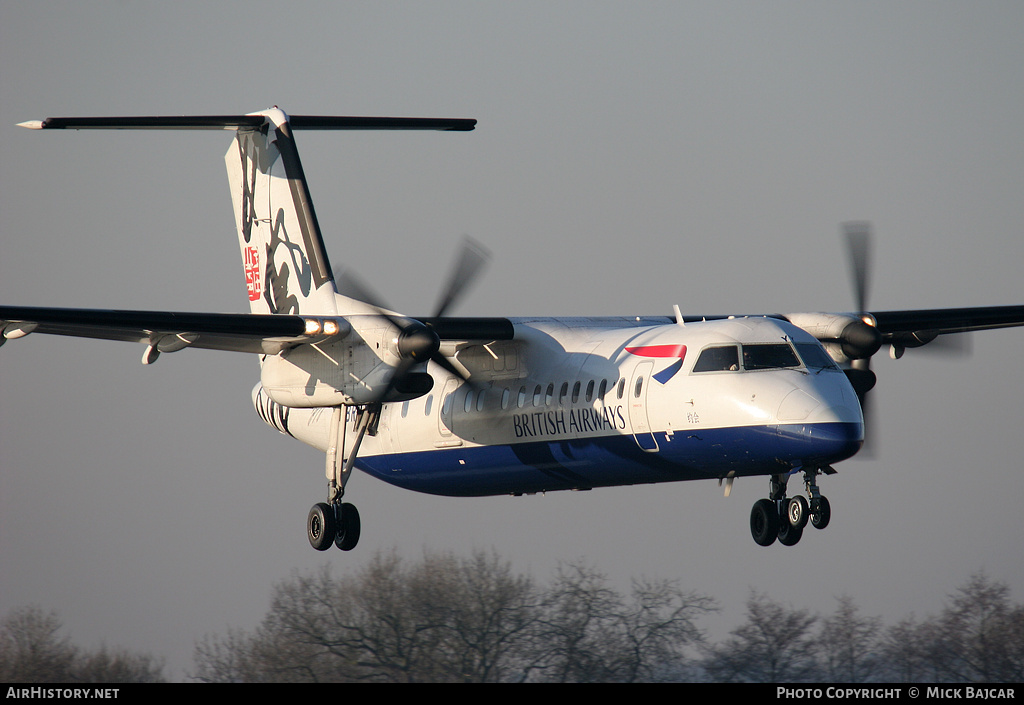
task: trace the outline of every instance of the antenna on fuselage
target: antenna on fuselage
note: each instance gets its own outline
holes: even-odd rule
[[[674,304],[673,309],[675,316],[676,323],[680,326],[686,326],[678,304]]]

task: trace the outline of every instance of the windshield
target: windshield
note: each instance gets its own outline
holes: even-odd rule
[[[739,369],[738,348],[734,345],[707,348],[703,350],[693,368],[693,372],[735,371]]]
[[[795,347],[785,343],[757,343],[742,345],[742,367],[740,363],[740,348],[735,345],[717,346],[707,348],[701,352],[692,370],[693,373],[719,372],[744,370],[749,371],[772,370],[804,367],[815,372],[840,370],[833,360],[821,346],[814,343],[796,343]]]
[[[826,370],[840,371],[833,360],[821,346],[813,343],[797,343],[796,348],[799,355],[808,369],[817,371]]]
[[[743,345],[743,366],[745,370],[760,370],[799,367],[800,362],[792,348],[786,343],[774,343],[772,344],[759,344]]]

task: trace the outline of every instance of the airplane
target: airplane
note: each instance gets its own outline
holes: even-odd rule
[[[483,245],[467,240],[435,310],[428,316],[406,316],[388,308],[354,276],[334,276],[294,139],[294,130],[474,130],[474,119],[319,116],[290,116],[276,107],[244,115],[49,118],[20,124],[31,129],[205,129],[234,131],[225,157],[250,313],[223,313],[113,310],[0,306],[0,344],[36,333],[142,343],[142,364],[191,347],[258,355],[261,378],[252,391],[253,408],[266,424],[325,453],[326,501],[316,503],[307,516],[307,538],[315,550],[353,550],[362,532],[359,511],[345,496],[354,469],[410,491],[450,496],[519,495],[648,483],[717,479],[727,497],[736,477],[767,476],[770,491],[750,509],[750,532],[757,545],[796,545],[808,524],[822,530],[831,522],[831,503],[820,491],[818,477],[835,474],[834,465],[857,454],[864,444],[867,397],[876,380],[869,361],[885,345],[893,357],[951,334],[1024,325],[1024,306],[869,312],[866,303],[870,225],[864,222],[844,224],[854,275],[856,311],[745,315],[685,315],[626,317],[455,317],[447,314],[489,259]],[[787,491],[790,477],[802,476],[804,493]]]

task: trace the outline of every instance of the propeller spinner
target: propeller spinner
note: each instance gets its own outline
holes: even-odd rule
[[[350,272],[346,272],[338,279],[339,291],[368,304],[400,330],[395,340],[395,351],[400,360],[389,382],[370,403],[378,403],[386,400],[394,390],[410,393],[426,393],[432,387],[432,379],[425,373],[412,371],[415,366],[431,361],[453,374],[468,382],[468,377],[440,353],[441,338],[432,326],[421,321],[398,316],[381,303],[381,299],[374,294]],[[489,250],[467,236],[463,241],[457,259],[440,297],[432,319],[440,318],[453,307],[484,268],[490,256]]]

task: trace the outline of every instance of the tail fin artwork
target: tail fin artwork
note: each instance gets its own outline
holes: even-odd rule
[[[232,197],[250,307],[252,313],[335,315],[337,311],[334,280],[287,116],[279,108],[260,112],[268,120],[256,129],[239,129],[225,157]]]

